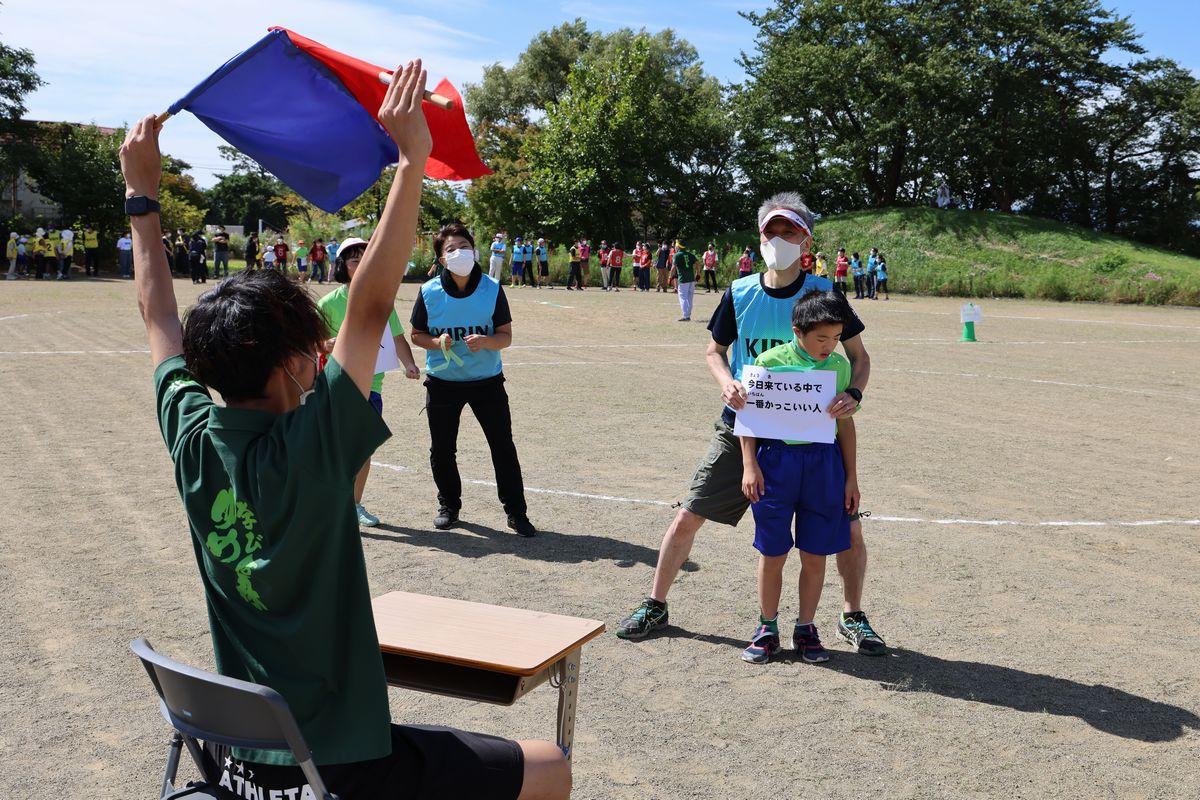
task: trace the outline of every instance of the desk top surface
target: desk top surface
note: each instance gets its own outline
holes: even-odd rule
[[[533,675],[605,630],[604,623],[593,620],[404,592],[392,592],[372,600],[373,610],[381,651],[518,675]]]

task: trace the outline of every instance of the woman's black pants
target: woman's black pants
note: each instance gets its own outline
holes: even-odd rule
[[[464,406],[469,406],[481,427],[490,449],[496,480],[498,497],[508,515],[525,516],[527,511],[519,460],[513,439],[509,399],[502,379],[485,384],[471,383],[462,384],[431,378],[427,383],[427,401],[426,410],[431,437],[430,462],[440,505],[453,510],[461,509],[462,486],[456,459],[457,443],[460,421]]]

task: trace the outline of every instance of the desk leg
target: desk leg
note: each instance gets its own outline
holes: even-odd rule
[[[568,653],[555,665],[559,686],[559,697],[557,723],[557,743],[569,761],[573,756],[573,741],[576,710],[578,681],[580,669],[581,647]]]

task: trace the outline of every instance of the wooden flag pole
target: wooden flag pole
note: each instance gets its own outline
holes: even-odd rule
[[[424,99],[429,102],[445,110],[451,110],[455,107],[453,100],[426,90],[424,93]],[[169,112],[163,112],[156,117],[155,122],[155,127],[160,127],[173,115]],[[384,84],[391,84],[392,73],[381,71],[378,75],[380,82]]]
[[[425,100],[445,110],[452,110],[454,107],[454,101],[441,95],[438,95],[426,90],[423,96]],[[378,74],[379,81],[386,85],[390,85],[394,74],[386,71],[380,71]]]

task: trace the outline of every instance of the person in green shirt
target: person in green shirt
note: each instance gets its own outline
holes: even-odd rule
[[[242,271],[205,292],[180,323],[172,280],[161,244],[160,216],[153,211],[131,218],[138,304],[148,332],[161,434],[171,456],[205,596],[217,670],[222,674],[272,687],[287,700],[330,790],[346,800],[386,797],[565,798],[570,792],[570,765],[553,742],[517,742],[439,727],[391,725],[386,682],[374,625],[362,545],[352,507],[353,479],[361,465],[391,432],[367,402],[380,342],[412,247],[425,165],[433,143],[420,106],[427,76],[417,61],[397,69],[376,117],[398,146],[399,160],[387,203],[349,293],[346,315],[324,371],[317,368],[326,333],[322,317],[306,291],[277,272]],[[312,794],[288,752],[230,748],[210,741],[200,768],[212,783],[228,782],[231,764],[258,796],[298,798]],[[154,114],[132,126],[119,152],[128,197],[158,198],[162,165]],[[214,403],[208,390],[220,391],[224,406]]]
[[[367,247],[367,242],[358,238],[352,238],[343,243],[338,255],[333,277],[341,286],[319,299],[317,304],[326,324],[330,338],[326,343],[326,349],[331,349],[336,343],[336,338],[345,320],[350,284]],[[394,309],[388,319],[389,329],[398,357],[408,379],[416,379],[421,376],[405,334],[405,330]],[[380,520],[364,508],[362,501],[366,483],[370,469],[369,457],[363,464],[354,482],[354,497],[359,524],[365,527],[377,526]],[[385,373],[376,373],[373,377],[368,400],[378,413],[382,414],[382,387]]]
[[[308,266],[308,261],[309,249],[306,245],[305,240],[301,239],[297,243],[297,247],[295,251],[296,262],[299,281],[302,283],[307,283],[309,279]]]
[[[675,247],[675,253],[672,262],[677,281],[677,288],[682,315],[679,321],[690,321],[692,312],[695,286],[695,265],[697,258],[681,242],[677,241]]]
[[[760,619],[755,633],[741,657],[747,662],[765,664],[780,651],[778,620],[784,566],[792,546],[800,551],[799,608],[792,639],[799,659],[810,664],[829,661],[813,622],[824,582],[826,557],[851,548],[850,516],[858,511],[859,495],[856,471],[856,431],[851,416],[836,419],[835,444],[772,440],[740,435],[743,464],[742,491],[751,502],[755,523],[754,547],[759,551],[758,584]],[[837,394],[850,386],[851,366],[835,349],[847,320],[846,305],[834,292],[811,292],[796,300],[792,316],[794,339],[759,354],[754,364],[778,372],[834,371]]]

